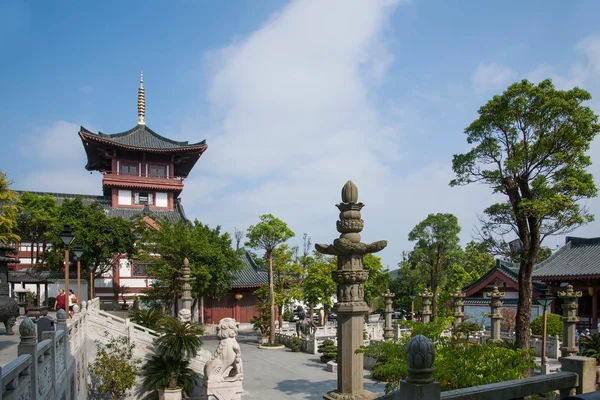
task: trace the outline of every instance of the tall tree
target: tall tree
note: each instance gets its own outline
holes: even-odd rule
[[[234,229],[234,236],[236,244],[236,250],[237,252],[240,248],[240,245],[242,240],[244,237],[244,232],[240,230],[238,230],[235,226]]]
[[[278,312],[279,326],[282,326],[283,318],[283,307],[288,304],[293,300],[300,300],[302,297],[302,291],[300,281],[303,274],[302,265],[298,263],[293,259],[296,252],[296,248],[290,248],[287,244],[283,244],[272,251],[273,262],[274,285],[275,297],[275,303],[279,308]]]
[[[470,241],[465,247],[464,252],[464,257],[462,263],[462,265],[465,271],[471,274],[475,273],[474,277],[479,278],[495,266],[495,260],[493,255],[489,253],[488,246],[484,243],[474,241]]]
[[[383,308],[385,305],[384,299],[382,296],[386,289],[388,289],[390,280],[389,274],[383,270],[383,266],[381,262],[381,258],[372,254],[366,254],[363,259],[363,263],[364,269],[369,271],[369,276],[364,286],[364,301],[371,307],[372,311]]]
[[[96,201],[86,205],[79,196],[74,199],[64,201],[59,208],[60,216],[59,220],[63,223],[71,224],[75,238],[74,245],[78,242],[82,245],[84,252],[80,262],[81,268],[87,271],[90,283],[88,289],[90,298],[94,298],[94,280],[113,270],[113,267],[123,255],[131,259],[135,253],[135,239],[133,222],[119,217],[108,217],[102,204]],[[65,246],[56,233],[53,240],[52,247],[60,252]],[[60,253],[58,257],[58,265],[62,266]],[[49,256],[49,265],[52,263]],[[63,226],[59,226],[59,231]]]
[[[31,244],[30,257],[35,268],[41,268],[45,267],[46,256],[53,251],[51,248],[51,242],[57,239],[58,234],[62,228],[59,222],[59,208],[54,197],[49,195],[39,195],[27,192],[20,194],[19,198],[21,207],[17,218],[18,224],[18,231],[22,239],[27,241]]]
[[[17,229],[17,217],[19,208],[17,204],[18,200],[18,197],[16,193],[10,189],[10,186],[13,182],[9,180],[6,174],[0,171],[0,242],[9,243],[19,241],[20,238],[16,231]]]
[[[484,210],[481,233],[497,250],[506,254],[507,246],[504,235],[516,236],[521,244],[518,258],[520,263],[519,278],[519,293],[516,328],[516,343],[522,349],[529,349],[533,267],[536,262],[542,241],[548,235],[567,233],[579,226],[593,220],[593,215],[580,205],[580,200],[596,196],[597,190],[591,174],[585,170],[591,165],[591,158],[586,154],[592,140],[600,130],[597,115],[582,102],[592,99],[587,91],[577,88],[565,91],[556,89],[550,80],[545,80],[537,85],[524,80],[511,85],[502,95],[495,96],[478,111],[479,117],[466,128],[467,142],[474,147],[467,153],[453,155],[453,168],[456,178],[450,182],[451,186],[481,183],[489,185],[494,192],[504,195],[505,201],[492,205]]]
[[[305,302],[311,305],[310,317],[313,315],[312,310],[315,304],[321,303],[324,308],[325,316],[327,316],[329,311],[333,305],[331,298],[336,294],[337,288],[337,284],[333,279],[332,274],[337,268],[337,262],[335,257],[329,257],[317,252],[313,252],[314,256],[307,265],[305,276],[302,287],[304,294],[304,298]]]
[[[273,272],[273,260],[272,258],[273,252],[277,246],[285,242],[289,239],[295,236],[294,232],[288,227],[286,223],[270,214],[266,214],[259,217],[260,221],[258,224],[249,227],[246,235],[248,239],[245,245],[255,249],[261,249],[265,251],[265,256],[267,260],[269,277],[269,292],[270,314],[270,330],[269,343],[274,344],[275,340],[275,302]]]
[[[458,235],[461,229],[455,216],[451,214],[437,213],[439,214],[429,214],[427,218],[415,226],[409,234],[408,240],[416,242],[413,249],[409,255],[409,261],[412,267],[419,269],[428,275],[430,288],[433,294],[432,303],[432,317],[434,320],[437,316],[438,306],[437,296],[439,287],[443,280],[448,274],[452,265],[457,261],[461,254]]]
[[[137,256],[137,260],[148,263],[147,273],[154,278],[151,289],[146,292],[149,301],[156,301],[163,304],[169,311],[173,308],[181,292],[181,270],[185,258],[188,258],[191,275],[192,297],[196,298],[204,296],[219,297],[227,291],[237,272],[241,267],[241,262],[237,253],[233,248],[231,238],[228,233],[221,233],[220,227],[211,228],[196,220],[192,223],[182,220],[174,222],[165,219],[157,221],[157,229],[142,225],[142,238],[140,242],[140,251]]]

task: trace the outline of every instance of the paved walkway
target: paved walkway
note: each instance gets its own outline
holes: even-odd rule
[[[255,333],[240,332],[238,339],[241,349],[244,376],[243,385],[244,390],[243,399],[247,400],[294,399],[302,399],[321,400],[326,392],[337,389],[337,374],[326,371],[325,364],[320,361],[319,356],[302,353],[293,353],[289,349],[273,350],[267,350],[259,349]],[[368,378],[368,371],[365,371],[365,389],[380,394],[384,394],[384,384],[378,383]],[[217,348],[218,340],[204,339],[203,348],[212,352]]]

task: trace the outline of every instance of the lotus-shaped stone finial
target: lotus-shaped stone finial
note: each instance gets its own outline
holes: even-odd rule
[[[32,318],[26,317],[21,323],[19,327],[19,333],[22,338],[29,338],[34,337],[35,331],[35,325],[31,319]]]
[[[358,189],[356,185],[351,181],[349,181],[343,186],[342,191],[342,202],[345,203],[357,203],[358,201]]]
[[[407,346],[407,357],[408,367],[412,369],[428,369],[433,367],[434,359],[434,351],[433,344],[429,338],[421,334],[418,334],[410,340]]]
[[[66,321],[67,316],[65,310],[63,309],[59,309],[56,314],[58,322],[59,321]]]

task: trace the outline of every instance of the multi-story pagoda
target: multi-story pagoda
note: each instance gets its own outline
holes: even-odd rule
[[[138,102],[138,125],[127,131],[114,134],[94,133],[82,127],[79,133],[87,155],[86,169],[90,171],[100,171],[103,175],[103,195],[111,199],[113,208],[143,208],[147,205],[150,209],[163,210],[173,210],[175,201],[183,189],[183,182],[207,147],[205,140],[192,144],[170,140],[158,134],[145,125],[145,94],[141,75]]]

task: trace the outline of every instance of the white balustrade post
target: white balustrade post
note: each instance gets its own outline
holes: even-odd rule
[[[37,400],[39,396],[38,391],[38,359],[37,350],[36,329],[35,325],[29,317],[26,317],[19,326],[20,342],[18,346],[18,356],[26,354],[32,356],[31,369],[31,400]]]
[[[66,381],[65,398],[70,399],[71,397],[71,380],[69,374],[69,361],[71,356],[70,345],[70,339],[69,332],[67,324],[67,316],[66,312],[62,308],[56,312],[57,320],[57,330],[64,330],[64,352],[63,350],[64,360]]]
[[[56,331],[46,331],[42,333],[42,337],[44,340],[48,339],[52,341],[51,348],[51,367],[52,381],[56,389],[56,384],[58,376],[56,367],[57,363],[56,344]]]
[[[134,335],[134,326],[131,322],[130,318],[126,318],[125,321],[125,326],[129,343],[130,343],[135,340]]]

